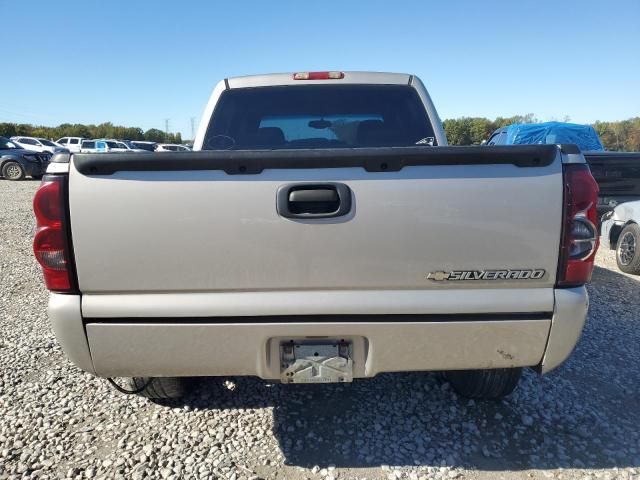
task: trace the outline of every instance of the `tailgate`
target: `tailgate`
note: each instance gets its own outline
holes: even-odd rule
[[[144,154],[74,155],[70,169],[70,211],[74,253],[80,289],[85,294],[221,293],[230,292],[357,291],[434,291],[463,292],[468,289],[553,289],[557,267],[562,208],[562,159],[556,146],[448,147],[297,152],[201,152],[186,154]],[[327,218],[286,218],[277,211],[278,190],[291,185],[347,185],[350,197],[350,210],[342,216]]]

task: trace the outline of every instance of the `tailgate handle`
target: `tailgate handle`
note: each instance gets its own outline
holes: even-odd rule
[[[348,213],[351,208],[351,192],[348,186],[340,183],[323,183],[321,184],[300,184],[286,185],[279,188],[277,194],[277,210],[280,215],[287,218],[328,218],[342,216]]]

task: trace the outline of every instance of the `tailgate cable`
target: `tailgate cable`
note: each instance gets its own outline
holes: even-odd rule
[[[119,385],[110,377],[106,378],[106,379],[115,389],[124,394],[131,395],[140,393],[149,386],[153,379],[153,377],[149,377],[147,381],[140,387],[136,389],[132,390],[128,390],[124,388]]]

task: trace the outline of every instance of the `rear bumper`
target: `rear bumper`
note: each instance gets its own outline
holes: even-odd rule
[[[345,321],[320,321],[315,317],[271,317],[247,323],[230,322],[228,318],[96,319],[82,319],[79,296],[51,294],[49,313],[58,340],[71,360],[81,368],[99,376],[195,376],[256,375],[265,379],[279,379],[279,346],[281,341],[315,337],[338,338],[353,341],[354,377],[372,377],[381,372],[444,370],[537,366],[544,374],[564,361],[573,349],[582,329],[587,309],[588,300],[585,288],[556,290],[555,312],[547,314],[497,314],[441,316],[366,315]]]

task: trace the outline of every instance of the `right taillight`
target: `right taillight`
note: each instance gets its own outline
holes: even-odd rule
[[[36,232],[33,243],[34,254],[43,271],[45,283],[49,290],[62,293],[71,293],[75,291],[72,273],[72,265],[70,257],[70,247],[67,232],[67,218],[64,200],[65,182],[65,176],[46,175],[34,197],[33,203],[37,226]]]
[[[599,240],[597,225],[597,210],[598,186],[586,164],[565,164],[563,168],[564,200],[562,236],[560,250],[560,260],[557,283],[558,287],[573,287],[583,285],[590,281]]]

